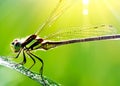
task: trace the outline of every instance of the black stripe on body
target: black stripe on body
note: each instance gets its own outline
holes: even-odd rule
[[[31,35],[25,40],[24,44],[23,42],[21,46],[23,47],[27,45],[28,44],[38,36],[35,35]]]
[[[41,42],[44,40],[42,39],[34,39],[37,41],[34,43],[29,47],[27,48],[32,50],[39,45],[41,45]]]

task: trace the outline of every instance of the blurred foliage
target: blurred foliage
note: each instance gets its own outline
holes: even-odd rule
[[[53,49],[46,51],[37,51],[33,53],[35,53],[43,59],[45,63],[44,71],[44,75],[49,77],[54,80],[55,80],[60,83],[64,86],[120,86],[120,55],[119,50],[120,52],[119,46],[120,42],[115,40],[110,40],[108,41],[101,41],[85,43],[80,43],[69,45],[63,46]],[[10,44],[11,43],[13,39],[25,37],[35,32],[39,26],[40,25],[42,24],[49,15],[52,10],[53,10],[57,3],[57,0],[50,0],[52,1],[46,0],[0,0],[0,40],[1,38],[0,45],[0,55],[3,56],[13,56],[17,55],[15,54],[11,51]],[[120,20],[120,16],[119,18],[120,12],[120,2],[119,4],[117,0],[90,0],[88,5],[84,5],[81,0],[74,0],[75,2],[54,24],[48,29],[47,29],[40,34],[45,35],[43,34],[47,35],[53,32],[66,27],[82,26],[97,25],[106,24],[110,24],[117,28],[119,34]],[[38,86],[40,85],[36,82],[12,70],[10,70],[1,66],[0,67],[0,86]],[[37,72],[38,71],[40,66],[39,62],[37,62],[37,63],[33,69],[33,71]],[[24,66],[29,67],[32,63],[32,62],[28,57],[27,64]],[[88,9],[88,14],[84,16],[83,11],[84,9]],[[22,60],[22,55],[21,58],[17,59],[10,59],[15,61],[18,62]]]

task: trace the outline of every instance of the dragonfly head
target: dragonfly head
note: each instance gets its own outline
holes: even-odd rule
[[[21,44],[20,40],[16,39],[11,43],[12,50],[16,53],[19,52],[22,47]]]

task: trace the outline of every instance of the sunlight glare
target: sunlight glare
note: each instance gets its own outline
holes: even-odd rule
[[[84,5],[88,5],[89,4],[89,0],[82,0],[82,1]]]
[[[89,0],[82,0],[83,6],[83,13],[82,11],[83,15],[88,15],[88,10]]]
[[[88,15],[88,9],[83,9],[83,13],[84,15]]]

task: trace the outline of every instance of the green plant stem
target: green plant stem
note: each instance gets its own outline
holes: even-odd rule
[[[16,63],[11,61],[6,58],[8,57],[0,56],[0,65],[2,65],[9,68],[19,72],[24,75],[36,81],[42,85],[44,86],[44,82],[47,84],[45,85],[48,86],[61,86],[55,82],[44,76],[43,75],[44,79],[44,81],[43,83],[43,81],[40,74],[35,73],[29,70],[22,65],[18,64],[16,64]]]

